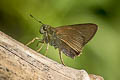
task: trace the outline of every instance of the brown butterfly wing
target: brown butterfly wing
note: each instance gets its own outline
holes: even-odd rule
[[[64,42],[71,48],[75,50],[77,53],[76,55],[75,53],[76,56],[79,55],[82,50],[83,46],[90,40],[91,40],[92,36],[93,37],[97,30],[97,26],[98,25],[89,23],[87,24],[78,24],[72,25],[62,26],[55,28],[57,37]]]

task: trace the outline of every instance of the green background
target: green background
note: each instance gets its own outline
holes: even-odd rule
[[[11,36],[17,40],[25,44],[35,37],[41,37],[40,32],[39,34],[39,29],[41,25],[30,17],[29,14],[31,13],[45,24],[48,24],[54,27],[60,26],[62,25],[86,23],[95,23],[99,26],[99,30],[97,32],[95,36],[85,47],[83,51],[81,56],[75,58],[74,60],[64,55],[63,56],[65,64],[70,67],[78,69],[84,69],[90,74],[95,74],[103,76],[105,80],[119,80],[120,78],[120,73],[119,69],[120,67],[120,38],[120,1],[118,0],[0,0],[0,30]],[[58,51],[59,50],[55,50],[53,46],[52,48],[50,45],[47,56],[48,57],[60,63]],[[35,43],[28,46],[35,50],[39,49],[36,46],[36,41]],[[41,50],[40,54],[44,54],[46,46]]]

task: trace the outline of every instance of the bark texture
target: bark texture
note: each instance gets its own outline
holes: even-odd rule
[[[63,65],[56,62],[40,54],[29,48],[23,44],[13,39],[7,35],[2,32],[0,32],[0,80],[90,80],[90,78],[88,74],[85,70],[77,70],[69,67],[63,66]]]

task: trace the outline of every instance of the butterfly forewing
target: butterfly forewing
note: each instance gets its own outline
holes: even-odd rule
[[[91,40],[92,36],[93,37],[97,30],[97,25],[95,24],[77,24],[73,25],[62,26],[55,28],[56,30],[56,34],[60,40],[62,40],[64,42],[73,49],[77,52],[79,53],[75,55],[79,55],[79,54],[81,51],[83,46],[90,40]]]

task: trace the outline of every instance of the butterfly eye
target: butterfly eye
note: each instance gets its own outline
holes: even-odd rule
[[[46,32],[47,32],[47,24],[46,26],[45,24],[41,26],[40,29],[40,33],[42,34]]]
[[[47,29],[45,25],[43,28],[44,31],[47,31]]]

